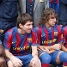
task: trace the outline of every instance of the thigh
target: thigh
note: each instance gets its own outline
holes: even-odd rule
[[[41,61],[41,63],[45,63],[49,64],[51,61],[51,57],[49,53],[48,55],[48,53],[44,51],[40,51],[39,53],[39,57]]]
[[[32,58],[32,54],[28,54],[28,55],[21,56],[17,56],[23,63],[23,67],[28,67],[29,64],[33,57]]]
[[[53,64],[57,64],[56,59],[57,61],[58,54],[62,51],[59,50],[55,51],[55,52],[51,54],[51,59],[52,57],[51,62]]]

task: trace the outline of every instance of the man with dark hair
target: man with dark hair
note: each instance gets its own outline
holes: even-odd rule
[[[5,35],[4,43],[5,53],[8,59],[7,58],[8,62],[7,63],[8,67],[41,67],[40,60],[38,58],[37,46],[36,35],[32,30],[33,25],[32,27],[33,21],[32,23],[32,18],[29,14],[25,13],[20,15],[19,15],[17,19],[17,22],[16,27],[13,28],[7,31]],[[32,55],[31,52],[31,48],[32,50]]]

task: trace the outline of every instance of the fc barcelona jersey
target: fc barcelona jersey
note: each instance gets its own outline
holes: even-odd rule
[[[43,26],[35,27],[34,30],[37,34],[37,40],[40,45],[50,46],[64,41],[62,32],[62,28],[58,25],[53,26],[52,28],[48,28],[45,26]]]
[[[30,50],[31,46],[36,45],[37,45],[36,42],[36,34],[35,33],[31,31],[32,32],[27,34],[21,35],[23,34],[18,33],[17,27],[15,27],[9,30],[5,33],[4,46],[4,48],[9,50],[9,51],[15,55],[23,55],[31,53],[30,52]]]
[[[67,49],[67,27],[66,25],[63,29],[64,38],[65,42],[65,46]]]

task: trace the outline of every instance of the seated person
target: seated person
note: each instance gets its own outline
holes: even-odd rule
[[[0,39],[0,67],[6,67],[6,62],[4,53],[4,49],[2,45],[2,41]]]
[[[32,30],[33,25],[31,24],[33,24],[32,19],[32,18],[29,14],[25,13],[23,14],[18,16],[17,21],[16,27],[13,28],[7,31],[5,34],[4,44],[5,52],[7,59],[7,63],[8,67],[41,67],[41,65],[40,61],[38,57],[37,46],[36,35]],[[32,54],[31,52],[32,49]]]
[[[50,63],[56,65],[58,65],[64,62],[67,62],[67,53],[61,50],[61,46],[63,45],[64,40],[62,31],[63,31],[61,26],[60,26],[56,24],[57,22],[57,16],[55,10],[51,8],[48,8],[44,10],[41,18],[39,24],[38,22],[38,26],[34,28],[34,31],[37,35],[37,40],[39,41],[37,41],[39,44],[38,49],[39,59],[40,57],[42,67],[49,67],[49,65]]]
[[[63,46],[62,44],[62,50],[66,52],[67,52],[67,24],[64,28],[63,26],[63,33],[65,42]],[[67,66],[67,62],[64,62],[63,65],[63,67],[66,67]]]

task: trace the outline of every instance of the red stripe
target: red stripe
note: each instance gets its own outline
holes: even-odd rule
[[[11,47],[12,41],[12,29],[9,29],[8,32],[10,33],[7,39],[6,38],[6,43],[9,49]],[[6,34],[6,33],[5,32],[5,34]]]
[[[53,4],[54,2],[54,0],[50,0],[50,3]]]
[[[32,2],[32,0],[28,0],[30,1],[31,4]]]
[[[36,44],[37,38],[35,33],[33,31],[32,33],[32,37],[31,38],[32,40],[32,44]]]
[[[37,40],[39,44],[41,41],[42,30],[41,27],[39,27],[37,32],[38,36],[38,40]]]
[[[67,62],[64,62],[63,65],[66,66],[67,66]]]
[[[24,42],[25,40],[24,45],[24,46],[28,46],[28,40],[27,42],[28,35],[26,35]]]
[[[20,47],[21,38],[20,37],[17,33],[16,35],[16,39],[17,43],[16,41],[16,47]],[[21,51],[20,50],[16,50],[17,53]]]
[[[61,38],[62,30],[61,32],[60,26],[57,26],[58,34],[58,42],[60,42]]]
[[[54,0],[50,0],[50,4],[53,4],[54,3]],[[58,4],[59,1],[57,0],[55,0],[56,3]]]
[[[12,39],[12,35],[11,33],[8,37],[7,41],[6,42],[6,43],[9,49],[10,47],[11,49]]]
[[[48,37],[48,31],[45,27],[44,30],[46,37],[45,41],[49,41],[48,40],[49,35]],[[48,46],[48,42],[47,44],[44,45]]]
[[[26,35],[24,45],[25,47],[28,46],[28,39],[27,41],[28,35]],[[25,49],[24,52],[27,53],[28,53],[28,50]]]
[[[64,33],[64,38],[66,43],[65,47],[67,48],[67,26],[64,30],[63,35]]]
[[[52,45],[54,45],[54,41],[53,43],[54,37],[54,28],[52,28]]]
[[[42,67],[49,67],[49,64],[41,64]]]
[[[58,3],[60,1],[56,0],[57,5]]]

